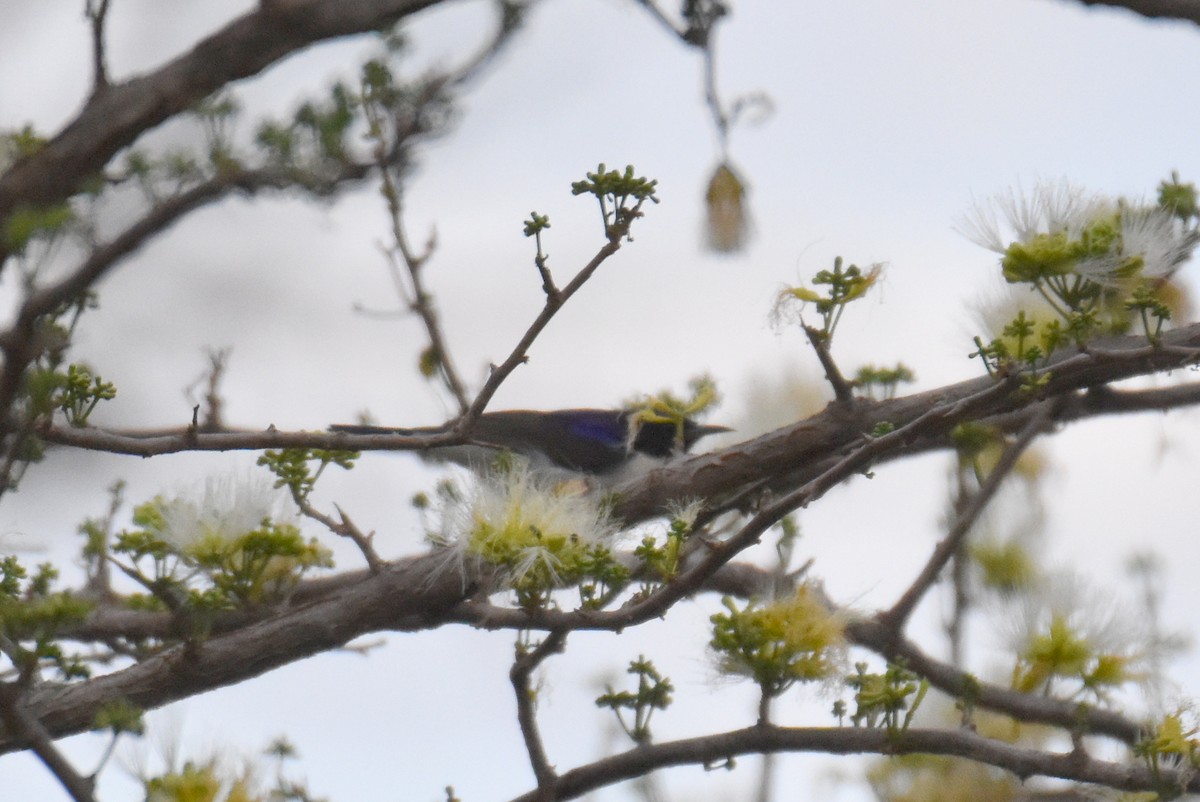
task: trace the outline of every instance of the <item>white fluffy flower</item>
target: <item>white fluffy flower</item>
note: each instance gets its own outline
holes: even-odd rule
[[[1010,631],[1010,646],[1019,652],[1046,632],[1053,620],[1061,620],[1083,635],[1095,646],[1102,647],[1127,645],[1133,642],[1134,633],[1130,623],[1120,611],[1111,593],[1103,593],[1090,586],[1076,574],[1058,574],[1048,575],[1036,591],[1022,598],[1020,609]]]
[[[1150,669],[1156,645],[1147,630],[1108,592],[1089,586],[1072,573],[1046,576],[1035,590],[1022,598],[1020,607],[1008,621],[1010,646],[1017,655],[1017,665],[1014,671],[1014,687],[1025,692],[1047,691],[1060,683],[1076,687],[1075,693],[1090,693],[1102,699],[1119,688],[1133,684],[1147,686],[1158,680]]]
[[[278,522],[292,518],[289,501],[283,492],[273,487],[269,479],[261,476],[228,474],[207,479],[201,489],[179,495],[164,502],[161,507],[163,523],[162,538],[182,554],[192,552],[201,544],[211,544],[215,541],[230,543],[261,526],[266,519]]]
[[[563,487],[520,465],[509,470],[481,477],[468,495],[449,499],[442,512],[441,531],[435,539],[453,548],[462,560],[479,561],[504,570],[513,586],[526,582],[556,585],[578,570],[578,562],[592,547],[608,544],[616,530],[604,508],[593,495],[565,491]]]
[[[1076,238],[1086,225],[1103,215],[1115,211],[1115,204],[1096,195],[1091,195],[1065,181],[1038,183],[1031,194],[1011,190],[994,196],[984,203],[976,203],[968,214],[959,221],[960,232],[981,246],[1003,255],[1011,242],[1031,242],[1037,235],[1063,233],[1072,238]],[[1008,230],[1003,227],[997,217],[998,212],[1003,216]]]
[[[1197,238],[1169,211],[1156,206],[1136,205],[1084,192],[1066,182],[1042,182],[1029,195],[1012,191],[976,205],[959,223],[960,232],[976,243],[1003,256],[1004,275],[1010,282],[1038,280],[1070,274],[1109,288],[1133,278],[1163,279],[1170,276],[1192,254]]]
[[[1145,209],[1128,209],[1123,211],[1121,219],[1122,252],[1128,256],[1139,256],[1143,260],[1142,275],[1147,277],[1162,278],[1170,276],[1178,267],[1189,259],[1197,243],[1194,234],[1185,230],[1181,221],[1166,210],[1157,207]]]

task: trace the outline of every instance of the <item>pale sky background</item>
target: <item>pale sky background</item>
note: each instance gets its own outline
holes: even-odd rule
[[[969,352],[976,304],[997,290],[995,257],[952,230],[976,198],[1061,177],[1092,190],[1146,198],[1172,169],[1200,181],[1195,75],[1200,74],[1200,30],[1052,0],[849,0],[833,3],[738,3],[719,36],[719,83],[726,96],[762,90],[775,102],[768,121],[734,131],[730,154],[749,184],[755,236],[744,255],[717,258],[701,250],[702,193],[718,154],[700,84],[700,57],[671,39],[631,1],[561,0],[536,8],[514,46],[468,94],[452,133],[425,148],[409,194],[409,232],[416,243],[435,225],[440,246],[427,271],[459,367],[474,382],[508,353],[542,303],[541,285],[520,226],[534,208],[552,219],[545,245],[560,285],[602,244],[595,204],[570,196],[570,184],[601,161],[658,178],[661,200],[635,228],[635,237],[557,317],[491,408],[612,406],[637,393],[684,389],[690,376],[710,371],[727,399],[712,418],[752,435],[746,404],[755,387],[820,373],[799,332],[772,329],[767,316],[779,286],[805,280],[839,255],[859,264],[886,262],[885,281],[875,297],[847,311],[833,351],[844,369],[905,361],[923,390],[980,373]],[[387,236],[382,204],[370,186],[326,206],[279,198],[228,202],[192,216],[146,248],[101,285],[101,309],[82,324],[77,348],[120,392],[93,420],[102,426],[186,424],[193,402],[184,389],[203,373],[208,346],[234,349],[224,390],[231,425],[319,429],[369,408],[379,420],[405,425],[440,422],[450,407],[414,373],[422,335],[414,320],[380,321],[354,314],[353,303],[395,304],[377,244]],[[312,793],[335,800],[441,800],[448,784],[467,802],[509,798],[532,787],[507,680],[513,634],[447,629],[381,637],[371,654],[331,653],[149,715],[152,738],[120,748],[125,764],[153,752],[152,740],[179,740],[186,755],[254,753],[282,733],[297,746]],[[1048,564],[1084,572],[1116,599],[1128,590],[1123,565],[1134,549],[1152,549],[1164,557],[1168,622],[1185,628],[1199,605],[1194,490],[1200,447],[1195,413],[1076,425],[1048,443],[1049,459],[1063,473],[1049,484]],[[679,605],[666,620],[623,635],[578,634],[546,669],[540,714],[551,759],[561,771],[623,746],[590,699],[639,652],[653,658],[677,685],[676,706],[655,720],[659,740],[743,726],[755,717],[751,687],[716,679],[704,649],[712,597]],[[949,457],[934,455],[892,466],[836,490],[802,514],[800,550],[836,600],[867,610],[889,604],[909,581],[940,533]],[[0,504],[4,539],[65,559],[78,550],[77,525],[106,509],[105,489],[122,477],[132,504],[253,463],[249,454],[130,458],[59,452],[31,471],[20,491]],[[0,124],[55,131],[78,106],[89,84],[88,37],[80,2],[7,0],[0,15]],[[317,501],[342,504],[390,557],[420,549],[421,531],[406,502],[439,475],[408,455],[378,455],[322,484]],[[250,3],[114,0],[109,57],[117,80],[162,63]],[[244,136],[263,111],[283,114],[337,77],[351,78],[365,45],[356,41],[315,47],[237,89],[247,108]],[[485,4],[463,3],[424,14],[412,23],[413,72],[467,52],[491,25]],[[744,800],[757,780],[757,760],[745,759],[733,773],[681,768],[657,776],[669,799]],[[862,799],[861,785],[833,785],[832,772],[855,773],[851,761],[789,755],[781,760],[778,788],[814,798]],[[35,759],[0,757],[3,798],[56,802],[67,797]],[[800,688],[777,704],[780,722],[826,726],[831,698]],[[61,743],[80,770],[90,772],[106,739],[84,734]],[[129,773],[115,764],[101,774],[100,800],[136,799]],[[931,603],[914,633],[939,654],[938,604]],[[1196,694],[1194,653],[1171,671],[1185,693]],[[1008,671],[996,654],[978,649],[973,667]],[[338,545],[339,566],[357,569],[356,554]],[[597,798],[631,799],[621,787]]]

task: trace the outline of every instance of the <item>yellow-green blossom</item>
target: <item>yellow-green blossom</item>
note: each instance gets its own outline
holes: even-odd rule
[[[299,529],[290,498],[263,477],[229,475],[209,479],[200,490],[168,498],[158,497],[135,508],[134,529],[120,533],[113,548],[115,554],[131,559],[135,569],[154,592],[179,604],[186,598],[193,604],[214,608],[275,601],[285,597],[308,569],[332,566],[331,552],[314,538],[305,539]]]
[[[1013,673],[1013,687],[1024,692],[1049,692],[1064,685],[1072,697],[1087,696],[1102,699],[1123,686],[1152,679],[1147,672],[1147,657],[1153,647],[1147,640],[1145,630],[1126,618],[1114,604],[1111,595],[1091,591],[1073,576],[1051,575],[1026,597],[1012,637],[1012,645],[1017,655]]]
[[[769,697],[778,695],[795,682],[821,681],[831,679],[843,670],[845,657],[844,620],[842,616],[829,610],[813,587],[806,584],[799,587],[794,595],[765,604],[750,603],[740,610],[729,597],[723,601],[728,612],[712,615],[713,635],[710,645],[716,654],[720,670],[725,673],[746,676],[755,680]]]
[[[606,546],[615,531],[606,511],[593,495],[571,492],[517,464],[509,470],[483,477],[469,495],[450,501],[443,513],[443,531],[438,539],[456,548],[462,556],[499,569],[507,584],[517,592],[523,603],[540,603],[548,592],[576,581],[588,568],[598,549]]]
[[[1032,283],[1072,276],[1108,289],[1135,279],[1165,280],[1190,256],[1196,244],[1195,234],[1167,208],[1155,206],[1138,206],[1102,196],[1087,194],[1065,182],[1054,183],[1042,182],[1029,194],[1011,192],[994,197],[988,204],[978,204],[961,222],[963,232],[973,241],[1001,255],[1001,264],[1006,281]],[[1002,226],[997,216],[1002,216],[1007,226]]]

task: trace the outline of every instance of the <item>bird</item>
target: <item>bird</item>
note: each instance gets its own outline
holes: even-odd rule
[[[640,472],[687,452],[702,437],[731,430],[724,426],[700,424],[688,417],[676,422],[659,418],[648,419],[638,409],[564,409],[551,411],[511,410],[483,413],[469,431],[466,443],[431,448],[423,455],[428,459],[458,463],[478,471],[489,470],[501,453],[508,452],[524,457],[533,471],[547,471],[601,478],[610,484],[635,476]],[[351,434],[400,434],[414,436],[444,433],[445,427],[402,428],[370,425],[334,424],[329,430]]]

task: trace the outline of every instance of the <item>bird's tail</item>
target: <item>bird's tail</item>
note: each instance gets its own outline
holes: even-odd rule
[[[426,434],[433,430],[427,429],[420,429],[404,428],[359,424],[333,424],[328,427],[330,431],[358,435],[385,434],[415,435]]]

